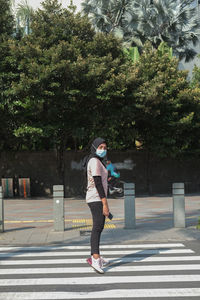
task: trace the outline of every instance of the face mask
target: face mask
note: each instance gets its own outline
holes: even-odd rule
[[[97,155],[101,158],[105,157],[107,153],[107,150],[105,150],[101,149],[103,150],[97,149],[96,152]]]

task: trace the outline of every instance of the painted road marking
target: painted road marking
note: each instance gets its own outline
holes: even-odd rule
[[[50,219],[49,221],[49,219],[38,220],[34,219],[36,220],[6,220],[3,222],[8,224],[11,223],[11,224],[14,223],[44,223],[42,222],[49,223],[54,223],[54,220]],[[66,219],[63,221],[67,222],[76,223],[81,223],[92,224],[92,219]],[[123,218],[113,218],[112,221],[117,221],[124,220]],[[106,219],[105,222],[107,223],[111,223],[109,222],[111,221]]]
[[[0,299],[5,300],[54,300],[58,299],[62,300],[75,299],[110,299],[129,298],[133,299],[138,298],[157,298],[165,297],[171,299],[176,299],[176,297],[184,297],[189,300],[192,297],[200,297],[200,262],[200,256],[194,255],[194,251],[190,249],[186,249],[184,244],[180,243],[162,243],[156,244],[152,243],[146,244],[143,243],[131,245],[102,245],[102,254],[112,256],[109,260],[113,263],[105,269],[107,276],[99,276],[86,263],[86,258],[90,252],[90,247],[85,245],[75,246],[68,245],[58,246],[10,247],[0,247],[0,257],[9,258],[0,260]],[[151,289],[144,287],[146,283],[153,284]],[[71,292],[71,285],[78,287]],[[113,289],[113,284],[117,284],[118,289]],[[123,263],[131,263],[127,266]],[[173,288],[169,288],[173,282]],[[174,263],[168,264],[169,260]],[[142,288],[138,289],[140,283]],[[99,289],[95,291],[95,286]],[[105,290],[105,284],[108,286]],[[136,289],[132,289],[135,285]]]
[[[178,297],[187,297],[188,300],[191,297],[200,297],[200,288],[180,288],[160,289],[156,289],[115,289],[92,292],[30,292],[20,293],[22,292],[15,293],[13,292],[1,293],[1,299],[8,300],[47,300],[80,299],[97,299],[122,298],[151,298],[168,297],[171,299]]]
[[[154,255],[163,254],[161,255],[170,254],[178,254],[183,253],[187,254],[194,253],[194,251],[189,249],[181,249],[173,250],[163,249],[148,250],[139,249],[137,250],[132,250],[110,251],[104,251],[106,250],[101,251],[102,256],[103,255],[137,255]],[[90,255],[90,251],[81,251],[75,252],[77,251],[69,252],[48,252],[50,251],[45,252],[33,253],[35,252],[29,253],[28,253],[21,251],[23,252],[20,252],[0,253],[0,258],[13,257],[21,257],[48,256],[86,256]]]
[[[21,274],[19,275],[28,274],[65,274],[78,273],[76,274],[83,273],[94,273],[94,271],[90,268],[92,267],[76,267],[66,268],[60,267],[62,268],[31,268],[19,269],[21,268],[15,269],[1,269],[0,274],[1,275],[16,275]],[[106,268],[106,272],[140,272],[161,271],[169,271],[196,270],[200,270],[200,264],[195,264],[187,265],[183,264],[185,265],[159,265],[137,266],[110,266]]]
[[[85,225],[81,224],[83,225],[77,224],[79,225],[75,224],[77,225],[72,225],[72,228],[83,229],[87,230],[91,230],[92,228],[92,226],[90,225]],[[112,229],[116,228],[116,225],[112,224],[105,224],[104,227],[104,229]]]
[[[193,275],[167,275],[135,276],[118,276],[86,277],[62,278],[62,280],[59,278],[32,278],[26,279],[28,278],[18,279],[0,279],[0,286],[27,286],[34,285],[32,286],[39,285],[75,285],[73,284],[80,285],[94,285],[114,284],[123,283],[147,283],[178,282],[200,282],[200,275],[191,274]]]
[[[32,247],[34,246],[26,247],[11,247],[0,247],[0,251],[8,251],[12,250],[19,251],[44,251],[60,250],[81,250],[90,249],[90,247],[89,245],[85,245],[83,246],[40,246]],[[106,248],[113,249],[128,249],[147,248],[157,248],[155,249],[162,248],[167,248],[165,249],[172,248],[178,248],[185,247],[185,245],[181,243],[162,243],[160,244],[144,244],[124,245],[126,244],[120,245],[121,244],[115,245],[102,245],[101,244],[100,249],[108,249]]]
[[[54,223],[54,220],[50,219],[44,220],[32,219],[34,220],[4,220],[4,223],[10,224],[21,223]],[[137,216],[137,220],[143,220],[145,223],[150,221],[157,220],[161,221],[162,220],[170,220],[173,218],[171,217],[161,217],[163,218],[157,217],[139,216]],[[64,221],[68,223],[81,223],[92,224],[92,219],[65,219]],[[185,217],[188,219],[197,218],[199,217],[199,215],[195,215],[193,216],[189,216]],[[125,219],[123,218],[113,218],[112,221],[122,221]],[[111,221],[106,219],[106,220],[104,221],[109,222]]]
[[[22,300],[91,299],[110,299],[129,298],[133,299],[138,298],[157,298],[165,297],[171,299],[178,297],[185,297],[185,299],[189,299],[193,297],[200,297],[200,271],[200,256],[196,256],[191,249],[186,249],[184,244],[180,243],[172,243],[148,244],[120,245],[102,245],[102,254],[112,256],[109,260],[113,263],[105,269],[107,276],[99,276],[86,263],[86,258],[90,251],[90,247],[85,245],[75,246],[68,245],[58,246],[14,247],[0,247],[0,256],[7,258],[0,261],[1,266],[0,271],[0,299],[5,300]],[[144,283],[153,283],[152,288],[144,288]],[[72,284],[76,286],[75,292],[70,292]],[[173,283],[173,288],[166,288],[170,283]],[[113,284],[116,284],[119,289],[115,290]],[[141,288],[137,290],[138,286],[141,282]],[[168,264],[170,261],[176,264]],[[131,263],[127,266],[123,263]],[[137,288],[133,289],[134,283]],[[99,289],[95,291],[95,286]],[[108,286],[105,290],[105,284]]]
[[[121,262],[125,263],[138,262],[136,263],[155,262],[168,262],[177,261],[175,262],[182,261],[200,261],[200,256],[187,256],[163,257],[150,257],[142,256],[136,257],[131,257],[111,258],[108,259],[113,263],[121,263]],[[55,264],[80,264],[85,263],[85,258],[79,259],[75,259],[71,258],[69,259],[50,259],[44,260],[46,259],[38,260],[16,260],[0,261],[0,265],[33,265],[50,264],[48,265]]]

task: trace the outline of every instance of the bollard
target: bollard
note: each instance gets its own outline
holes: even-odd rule
[[[124,200],[125,224],[125,229],[132,229],[136,227],[135,216],[135,184],[133,183],[125,183],[124,186]]]
[[[0,186],[0,232],[4,232],[4,202],[3,197],[2,186]]]
[[[186,224],[185,223],[185,202],[184,183],[173,183],[172,194],[173,192],[173,215],[174,227],[181,228],[185,228]]]
[[[54,230],[57,231],[64,231],[65,226],[64,223],[64,186],[62,185],[54,185],[53,188],[53,199],[54,205],[53,203],[54,211]]]

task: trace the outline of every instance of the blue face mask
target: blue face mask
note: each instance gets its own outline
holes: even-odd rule
[[[97,148],[96,153],[100,158],[101,158],[105,157],[107,153],[107,150],[101,149],[102,150],[98,149]]]

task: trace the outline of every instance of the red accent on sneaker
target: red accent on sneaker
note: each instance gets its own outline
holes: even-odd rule
[[[87,258],[86,262],[90,265],[92,265],[92,261],[91,257],[89,258]]]

